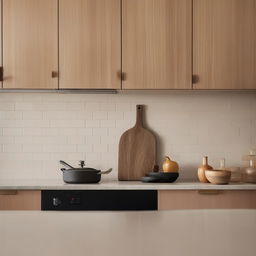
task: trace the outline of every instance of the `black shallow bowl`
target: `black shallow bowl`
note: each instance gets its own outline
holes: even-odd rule
[[[171,172],[167,173],[163,172],[150,172],[148,175],[148,176],[153,178],[158,179],[158,182],[166,182],[171,183],[176,181],[179,176],[179,173],[177,172]]]
[[[153,183],[157,182],[161,182],[159,178],[158,178],[147,176],[143,177],[141,179],[142,182]]]

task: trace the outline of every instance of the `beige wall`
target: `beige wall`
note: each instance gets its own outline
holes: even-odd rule
[[[197,211],[145,212],[65,212],[0,212],[0,255],[9,256],[68,256],[72,255],[79,256],[167,256],[173,255],[178,256],[242,256],[254,256],[256,251],[256,210],[210,210]]]
[[[220,158],[225,157],[229,166],[242,165],[241,156],[246,153],[252,147],[256,148],[256,93],[246,92],[166,91],[156,92],[125,92],[115,95],[94,95],[18,93],[9,94],[5,93],[0,93],[0,178],[6,179],[11,178],[61,178],[58,161],[62,159],[75,165],[78,160],[85,159],[88,165],[98,168],[106,169],[110,167],[114,167],[114,173],[108,178],[117,177],[117,165],[118,143],[121,134],[135,123],[135,104],[146,104],[147,125],[158,135],[158,155],[160,160],[165,155],[169,155],[181,164],[181,178],[188,178],[195,177],[196,169],[200,162],[203,155],[209,155],[211,164],[217,166]]]

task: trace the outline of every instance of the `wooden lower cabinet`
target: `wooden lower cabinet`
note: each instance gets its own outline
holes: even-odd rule
[[[41,191],[26,191],[6,190],[0,190],[0,210],[41,210]]]
[[[250,191],[203,191],[195,191],[183,190],[169,191],[164,190],[162,191],[158,191],[158,209],[161,210],[187,209],[256,209],[256,190]]]
[[[202,190],[198,191],[194,190],[159,190],[158,193],[158,210],[165,210],[188,209],[256,209],[256,190],[251,191],[247,190],[238,191],[230,191]],[[20,191],[14,190],[0,190],[0,210],[41,210],[41,191],[25,190]]]

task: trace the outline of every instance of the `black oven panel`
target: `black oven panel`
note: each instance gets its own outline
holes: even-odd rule
[[[43,190],[41,193],[41,210],[67,211],[108,211],[106,210],[115,211],[132,211],[157,210],[157,190]]]

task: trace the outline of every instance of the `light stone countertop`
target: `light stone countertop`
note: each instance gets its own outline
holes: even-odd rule
[[[127,181],[107,180],[103,180],[97,184],[66,184],[61,180],[25,180],[27,179],[16,180],[0,180],[0,190],[256,190],[256,184],[238,183],[233,183],[226,185],[215,185],[189,181],[181,181],[173,183],[143,183],[138,181],[132,182]]]

